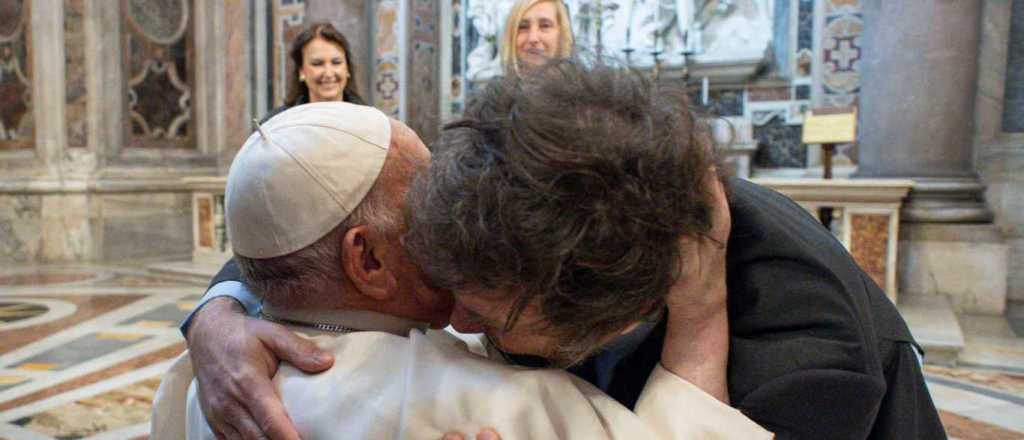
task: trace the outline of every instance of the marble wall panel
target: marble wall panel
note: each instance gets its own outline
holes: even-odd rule
[[[65,18],[64,22],[65,52],[66,64],[65,69],[66,79],[65,110],[67,134],[67,146],[71,148],[83,148],[88,146],[87,131],[87,109],[86,64],[84,18],[85,0],[64,0]]]
[[[787,168],[794,167],[801,168],[806,166],[807,156],[807,149],[801,142],[801,125],[789,125],[780,117],[774,117],[766,124],[754,127],[754,136],[758,143],[757,151],[754,157],[754,162],[756,166],[767,168]]]
[[[429,144],[435,140],[439,132],[440,117],[439,110],[440,87],[439,80],[439,52],[440,36],[438,30],[439,9],[437,2],[411,1],[411,19],[409,25],[411,29],[411,35],[409,59],[409,71],[406,77],[408,82],[407,95],[408,102],[407,121],[411,128],[417,132],[424,142]]]
[[[789,100],[791,97],[790,87],[749,87],[747,90],[747,101],[752,102],[779,101]]]
[[[123,218],[105,218],[103,224],[102,259],[110,261],[137,259],[189,259],[192,251],[192,221],[187,215],[170,216],[162,215],[148,215]]]
[[[991,0],[985,2],[982,10],[981,31],[981,40],[978,53],[978,77],[977,92],[975,96],[974,135],[976,153],[981,155],[989,144],[1003,133],[1004,106],[1004,94],[1007,84],[1011,15],[1013,0]]]
[[[458,115],[462,113],[465,103],[465,82],[463,68],[464,50],[463,46],[464,2],[461,0],[451,0],[451,38],[450,42],[451,48],[451,53],[450,100],[450,108],[449,110],[452,115]]]
[[[247,138],[251,131],[250,92],[251,71],[250,67],[249,26],[248,26],[250,2],[245,0],[224,0],[225,62],[225,84],[229,86],[230,93],[225,93],[225,109],[229,110],[223,115],[227,132],[227,144],[224,152],[227,164]]]
[[[88,194],[48,194],[42,196],[40,243],[39,260],[44,261],[84,261],[98,258],[93,225],[97,220],[98,213]]]
[[[390,116],[400,118],[403,112],[402,107],[404,103],[402,57],[400,41],[405,37],[404,24],[401,20],[400,0],[381,0],[376,3],[373,32],[374,38],[374,66],[372,94],[373,105]]]
[[[195,142],[193,114],[195,53],[192,41],[195,5],[192,0],[135,0],[126,2],[122,10],[122,30],[124,58],[123,65],[126,70],[126,82],[124,91],[128,103],[124,123],[127,134],[126,145],[132,147],[159,148],[194,148]]]
[[[885,288],[886,284],[887,262],[887,248],[889,236],[889,230],[890,216],[883,214],[851,214],[851,234],[850,251],[856,261],[860,266],[875,282],[878,286]]]
[[[1003,121],[1003,130],[1007,132],[1024,132],[1024,2],[1016,0],[1013,4],[1009,42],[1009,53],[1007,69]]]
[[[798,0],[797,11],[797,42],[796,47],[794,77],[810,77],[812,72],[813,56],[814,47],[813,43],[814,29],[814,0]]]
[[[28,149],[34,146],[34,134],[32,112],[32,95],[30,45],[32,36],[29,15],[30,2],[23,0],[9,0],[4,3],[4,8],[0,9],[0,150],[9,149]]]
[[[272,37],[273,41],[272,60],[273,107],[282,106],[286,99],[290,82],[298,80],[292,74],[294,67],[288,53],[292,41],[302,30],[305,17],[306,5],[304,0],[272,0]]]
[[[0,263],[28,262],[34,260],[39,252],[41,227],[40,223],[42,207],[42,195],[0,195]]]
[[[824,25],[821,36],[821,52],[818,59],[821,64],[820,78],[823,94],[822,105],[840,107],[854,105],[860,88],[860,61],[862,57],[862,36],[864,29],[860,0],[826,0],[824,6]]]

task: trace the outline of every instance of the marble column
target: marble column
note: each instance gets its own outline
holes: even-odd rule
[[[909,223],[989,223],[994,216],[983,200],[984,185],[980,182],[973,166],[972,125],[977,76],[977,68],[982,2],[978,0],[950,1],[901,1],[865,0],[864,5],[865,33],[862,85],[860,96],[859,177],[909,177],[915,179],[916,185],[903,209],[902,220]]]

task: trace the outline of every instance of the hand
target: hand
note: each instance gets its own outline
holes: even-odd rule
[[[282,326],[246,316],[243,309],[234,299],[218,298],[209,302],[194,316],[187,335],[192,362],[198,383],[201,409],[218,439],[254,439],[301,440],[272,386],[271,378],[276,372],[280,360],[286,361],[303,371],[314,373],[325,370],[333,364],[333,357],[310,341],[297,336]]]
[[[492,428],[483,428],[476,434],[475,440],[501,440],[500,435]],[[464,434],[456,431],[451,431],[444,435],[441,440],[465,440]]]
[[[668,317],[667,327],[661,362],[664,368],[699,387],[709,394],[728,404],[727,368],[728,358],[729,328],[726,304],[726,250],[731,227],[731,216],[724,191],[713,170],[704,179],[713,197],[712,214],[712,226],[706,236],[685,236],[680,239],[682,266],[680,276],[671,289],[667,299]]]

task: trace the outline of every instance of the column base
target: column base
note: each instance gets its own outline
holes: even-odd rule
[[[900,231],[898,277],[901,292],[913,295],[942,295],[948,297],[955,312],[1002,315],[1006,312],[1009,248],[995,225],[949,224],[903,224]]]
[[[988,207],[984,200],[985,185],[976,178],[938,178],[914,177],[915,184],[901,210],[901,220],[906,223],[991,223],[995,217]]]

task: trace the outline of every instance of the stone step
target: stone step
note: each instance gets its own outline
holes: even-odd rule
[[[955,365],[961,352],[964,348],[965,343],[963,331],[950,303],[946,296],[907,293],[903,293],[900,297],[898,308],[911,330],[912,335],[925,351],[925,362],[930,364],[945,365],[950,366]]]
[[[190,261],[179,261],[175,262],[164,262],[151,264],[146,266],[147,273],[156,278],[185,282],[200,285],[208,285],[211,280],[221,267],[223,263],[198,263]]]

